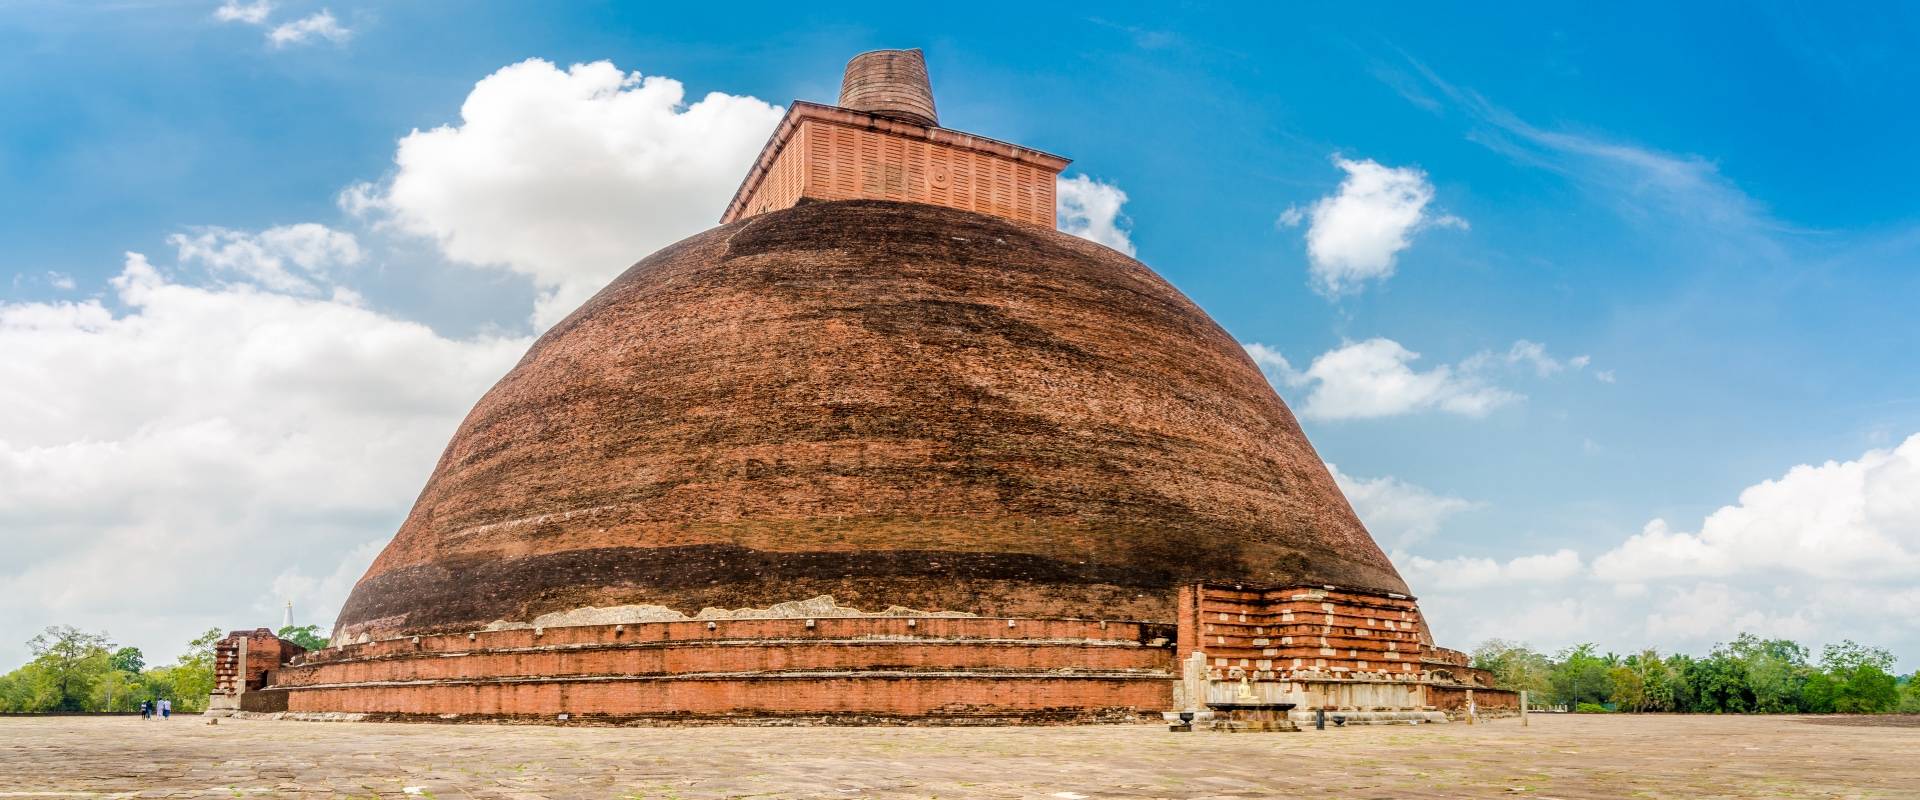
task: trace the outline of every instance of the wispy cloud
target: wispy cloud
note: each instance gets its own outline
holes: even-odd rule
[[[340,45],[350,38],[352,31],[340,25],[329,10],[324,9],[316,13],[295,21],[281,24],[268,32],[268,40],[277,48],[324,39]]]
[[[1529,121],[1471,89],[1450,82],[1418,60],[1402,52],[1407,71],[1386,65],[1376,69],[1376,76],[1412,104],[1438,113],[1459,112],[1473,124],[1466,137],[1521,164],[1557,173],[1597,197],[1626,219],[1682,227],[1723,237],[1732,236],[1750,257],[1757,246],[1772,255],[1780,252],[1774,236],[1796,230],[1772,217],[1765,205],[1746,192],[1720,170],[1718,162],[1698,154],[1668,152],[1613,139],[1596,133],[1544,127]]]
[[[272,11],[273,5],[269,0],[257,0],[253,2],[240,2],[240,0],[228,0],[214,11],[215,19],[225,22],[237,22],[256,25],[264,24]]]
[[[354,31],[342,25],[329,9],[324,9],[304,17],[272,26],[265,31],[266,41],[275,49],[321,40],[343,45],[351,37]],[[240,0],[227,0],[213,12],[213,18],[221,22],[265,27],[271,24],[275,4],[269,0],[255,0],[251,3]]]

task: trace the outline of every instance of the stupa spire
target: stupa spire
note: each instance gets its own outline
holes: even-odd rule
[[[1051,229],[1056,225],[1056,180],[1069,159],[1009,143],[940,126],[924,57],[918,48],[862,52],[847,63],[837,106],[794,100],[722,216],[723,224],[793,207],[803,202],[871,199],[945,206]]]
[[[930,127],[938,127],[937,112],[922,50],[916,48],[900,50],[874,50],[857,55],[847,63],[838,103],[841,107]]]

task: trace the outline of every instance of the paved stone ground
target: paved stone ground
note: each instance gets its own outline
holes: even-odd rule
[[[1920,728],[1874,725],[1820,725],[1793,718],[1536,715],[1530,728],[1508,719],[1489,723],[1355,728],[1290,734],[1175,734],[1147,725],[1043,728],[622,728],[291,722],[225,720],[213,727],[192,716],[144,723],[136,718],[0,719],[0,797],[180,797],[693,798],[1185,798],[1286,796],[1340,798],[1528,797],[1547,798],[1920,798]]]

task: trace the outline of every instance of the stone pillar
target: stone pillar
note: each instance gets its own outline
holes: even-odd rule
[[[1199,711],[1207,709],[1208,689],[1208,678],[1205,652],[1196,650],[1182,663],[1182,677],[1181,686],[1184,697],[1179,710]]]

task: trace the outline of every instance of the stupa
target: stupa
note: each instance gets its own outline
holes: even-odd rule
[[[920,50],[866,52],[849,63],[838,105],[793,102],[723,215],[721,225],[646,256],[540,339],[463,421],[400,530],[351,593],[325,650],[300,653],[253,643],[281,660],[233,669],[228,705],[256,711],[425,719],[997,721],[1136,719],[1247,695],[1380,718],[1439,717],[1476,683],[1462,656],[1433,647],[1408,588],[1351,509],[1293,416],[1237,342],[1175,288],[1132,257],[1055,230],[1055,184],[1066,158],[941,127]]]

